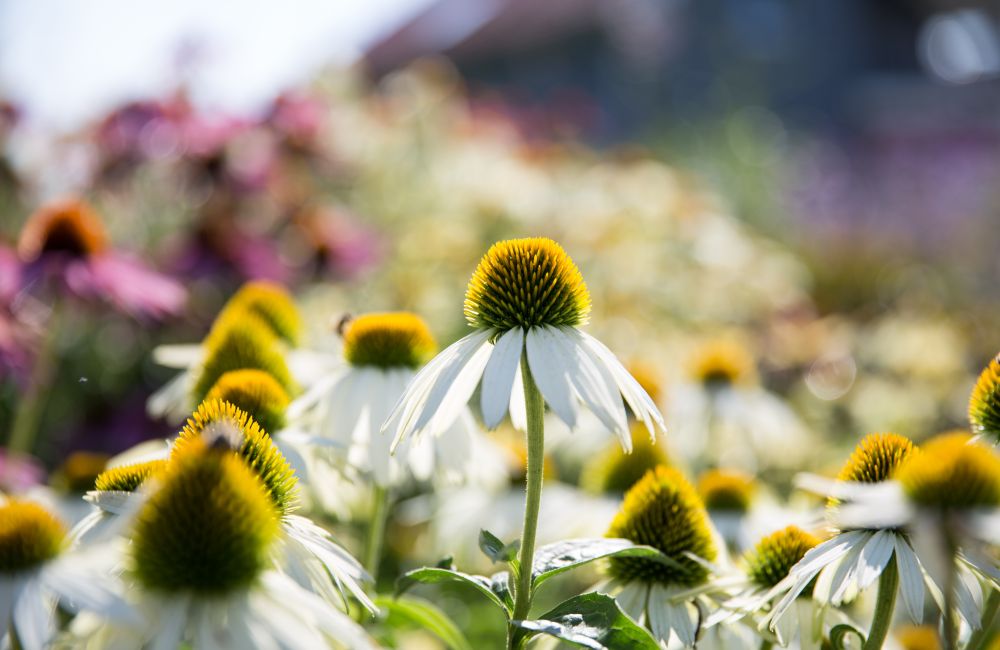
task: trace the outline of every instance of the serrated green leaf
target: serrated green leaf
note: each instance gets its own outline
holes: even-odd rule
[[[506,603],[508,610],[513,611],[513,601],[511,572],[505,571],[501,571],[490,576],[491,586],[492,591],[502,600]]]
[[[432,633],[453,650],[472,650],[472,647],[455,623],[441,610],[426,600],[408,596],[398,598],[380,597],[374,600],[379,609],[388,613],[390,621],[394,615],[405,621],[418,626]]]
[[[397,580],[396,589],[397,595],[400,595],[417,583],[430,584],[449,582],[456,582],[470,585],[488,598],[492,602],[502,609],[508,618],[510,614],[510,610],[504,601],[493,591],[491,579],[484,576],[463,573],[453,569],[440,567],[423,567],[407,572]]]
[[[603,594],[589,593],[569,599],[535,620],[522,621],[516,620],[511,623],[533,634],[546,634],[590,650],[619,650],[626,647],[632,650],[659,650],[659,646],[648,631],[638,625],[622,612],[613,598]]]
[[[496,563],[506,563],[516,559],[520,546],[519,540],[506,544],[501,540],[487,530],[481,530],[479,537],[479,547],[486,556]]]
[[[535,587],[552,577],[602,558],[617,556],[643,557],[655,561],[679,567],[676,562],[655,548],[636,545],[627,539],[609,538],[583,538],[565,540],[540,547],[535,554],[533,565],[533,583]]]

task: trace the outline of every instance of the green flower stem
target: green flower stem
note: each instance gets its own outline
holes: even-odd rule
[[[762,639],[760,646],[760,650],[771,650],[773,647],[773,642],[766,639]]]
[[[527,428],[526,496],[523,529],[519,557],[519,573],[517,578],[512,619],[517,620],[526,620],[530,610],[532,594],[532,572],[535,541],[543,481],[544,443],[544,400],[533,379],[527,361],[526,356],[522,356],[521,363],[526,406]],[[521,644],[517,628],[510,624],[508,631],[508,650],[516,650]]]
[[[379,485],[375,485],[373,495],[373,506],[368,536],[366,540],[364,565],[376,582],[382,553],[389,510],[388,495],[388,489]]]
[[[863,650],[878,650],[882,647],[891,626],[899,581],[899,574],[895,556],[892,556],[879,578],[879,585],[875,613],[867,638],[863,646]]]
[[[958,650],[958,627],[955,612],[955,595],[958,577],[956,558],[957,552],[957,545],[948,528],[948,522],[945,520],[941,522],[945,539],[945,546],[947,550],[947,560],[949,564],[944,587],[944,650]]]
[[[56,354],[60,315],[58,306],[54,306],[49,316],[46,333],[35,359],[26,389],[19,402],[12,426],[9,434],[7,447],[10,452],[21,454],[29,454],[33,452],[39,423],[56,365]]]
[[[993,628],[998,611],[1000,611],[1000,590],[992,589],[988,598],[984,606],[984,610],[981,628],[972,634],[967,644],[968,650],[983,650],[987,647],[993,636]]]

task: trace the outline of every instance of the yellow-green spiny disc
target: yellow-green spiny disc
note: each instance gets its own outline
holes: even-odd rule
[[[173,454],[156,490],[138,513],[131,545],[134,575],[146,589],[162,592],[186,592],[221,594],[248,586],[269,564],[269,553],[279,534],[279,514],[259,477],[236,455],[228,449],[209,446],[204,440],[197,439]]]
[[[131,492],[136,490],[148,479],[162,472],[167,464],[165,459],[147,461],[123,465],[110,468],[98,475],[94,483],[94,489],[100,491],[120,491]]]
[[[796,526],[791,525],[760,540],[745,556],[747,574],[751,581],[762,587],[773,587],[786,577],[793,566],[800,561],[807,551],[818,545],[821,540]]]
[[[638,580],[691,586],[702,583],[708,577],[708,571],[703,565],[689,558],[685,553],[690,553],[707,561],[714,561],[716,553],[707,513],[694,489],[678,470],[661,466],[650,471],[626,493],[622,507],[614,519],[607,533],[608,537],[629,539],[635,543],[654,547],[679,564],[678,568],[647,559],[622,557],[610,559],[608,573],[621,580]]]
[[[1000,505],[1000,458],[992,448],[984,444],[972,441],[969,435],[962,433],[950,433],[938,436],[925,443],[920,454],[915,455],[900,467],[896,477],[911,500],[921,506],[946,509],[995,508]]]
[[[344,354],[347,361],[354,366],[373,366],[386,369],[400,367],[416,369],[427,362],[436,351],[436,343],[425,321],[415,314],[407,312],[377,313],[362,315],[350,321],[343,337]]]
[[[225,373],[236,370],[249,369],[261,370],[271,375],[288,394],[294,394],[297,389],[277,340],[261,319],[245,312],[219,321],[205,341],[205,357],[194,387],[195,402],[204,400],[208,392]]]
[[[633,448],[632,453],[626,454],[617,441],[610,442],[603,451],[591,458],[583,468],[580,479],[581,486],[593,493],[623,494],[637,482],[650,470],[660,465],[667,465],[669,461],[666,453],[661,445],[651,440],[644,426],[633,425],[631,432]]]
[[[560,326],[576,326],[586,322],[590,309],[589,293],[576,265],[558,243],[546,238],[526,238],[502,241],[494,244],[482,258],[469,283],[465,300],[465,316],[472,327],[505,331],[518,327],[528,328],[539,325]]]
[[[698,492],[708,510],[726,511],[741,513],[746,513],[750,508],[756,489],[756,484],[752,476],[736,470],[713,469],[705,472],[699,477],[697,485]]]
[[[245,412],[268,433],[275,433],[285,426],[285,413],[291,400],[281,385],[270,373],[256,369],[242,369],[228,372],[222,375],[206,396],[206,401],[221,400],[228,402]]]
[[[916,445],[906,437],[892,433],[873,433],[865,436],[857,446],[837,476],[837,480],[854,482],[875,483],[889,480],[903,461],[918,451]]]
[[[1000,355],[997,355],[981,373],[971,394],[968,408],[970,421],[973,432],[988,436],[993,443],[1000,442]]]
[[[245,284],[233,295],[220,312],[219,318],[229,317],[234,313],[249,312],[262,319],[277,336],[293,346],[298,344],[303,327],[301,317],[293,299],[284,287],[275,283],[264,281],[252,281]]]
[[[225,446],[235,451],[262,480],[279,511],[283,514],[289,511],[295,504],[297,479],[291,467],[271,439],[248,414],[232,404],[221,400],[204,401],[187,421],[175,442],[171,458],[182,452],[188,445],[204,442],[212,446]]]
[[[31,502],[16,500],[9,500],[0,506],[0,575],[16,573],[34,568],[59,555],[65,547],[67,530],[59,520],[41,505]]]

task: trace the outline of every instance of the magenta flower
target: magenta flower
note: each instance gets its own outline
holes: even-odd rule
[[[133,257],[110,247],[103,225],[94,211],[82,201],[69,199],[49,203],[43,206],[32,215],[22,228],[17,250],[20,261],[19,291],[54,291],[89,301],[98,301],[110,304],[119,310],[137,317],[160,318],[180,312],[187,295],[181,284],[152,270]]]

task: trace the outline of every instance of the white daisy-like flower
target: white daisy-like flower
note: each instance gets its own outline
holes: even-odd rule
[[[502,241],[493,245],[481,260],[470,281],[465,300],[465,317],[476,331],[445,349],[413,378],[382,428],[394,434],[393,448],[409,437],[428,432],[437,436],[457,419],[477,388],[481,386],[481,412],[486,426],[491,429],[499,425],[508,411],[516,428],[526,429],[526,415],[522,377],[522,358],[546,404],[570,429],[577,425],[579,404],[585,405],[630,450],[631,442],[624,403],[655,437],[655,427],[664,428],[663,418],[651,399],[606,346],[577,328],[588,320],[590,297],[576,265],[558,244],[544,237]]]
[[[669,563],[647,558],[629,557],[612,557],[608,565],[609,581],[597,589],[615,597],[624,612],[643,625],[665,646],[700,647],[699,636],[702,623],[717,606],[716,598],[726,595],[721,586],[711,580],[709,563],[715,560],[720,552],[706,512],[695,490],[677,469],[661,466],[650,471],[626,493],[621,509],[607,530],[607,536],[627,539],[635,543],[654,547],[665,555]]]
[[[670,429],[674,434],[671,438],[672,449],[697,468],[719,465],[739,469],[754,474],[769,468],[800,468],[816,450],[815,440],[806,426],[782,399],[766,390],[758,381],[754,358],[744,346],[733,340],[722,339],[708,342],[696,350],[688,365],[686,376],[676,382],[668,392]],[[775,449],[782,449],[780,454],[773,453]]]
[[[332,370],[291,406],[292,415],[306,430],[316,437],[335,441],[348,449],[348,464],[369,474],[377,485],[384,487],[394,486],[413,479],[425,481],[433,477],[448,482],[461,481],[469,477],[475,468],[471,453],[475,438],[480,434],[467,408],[436,438],[411,439],[390,455],[391,434],[382,433],[381,426],[418,370],[434,353],[436,344],[425,322],[417,315],[405,312],[363,314],[345,324],[343,336],[344,363]]]
[[[854,526],[881,526],[895,531],[898,537],[904,536],[919,553],[919,566],[926,570],[923,580],[947,620],[956,612],[961,619],[958,623],[945,622],[945,633],[963,635],[980,629],[985,587],[994,594],[1000,589],[1000,571],[992,553],[1000,542],[1000,457],[993,448],[960,431],[940,435],[928,441],[899,467],[892,480],[877,486],[855,483],[840,485],[834,496],[844,501],[839,518]],[[905,603],[908,592],[901,561],[900,573]],[[910,591],[922,593],[914,576]]]
[[[705,622],[707,628],[725,627],[738,622],[757,629],[768,640],[786,647],[795,640],[803,650],[820,650],[821,640],[833,625],[851,622],[844,613],[836,609],[820,617],[822,605],[818,603],[808,594],[801,594],[793,606],[796,614],[781,617],[772,637],[767,627],[767,614],[783,593],[774,594],[773,588],[788,576],[789,572],[808,551],[820,543],[819,539],[796,526],[790,525],[760,539],[754,547],[744,554],[742,570],[724,571],[716,568],[717,584],[724,585],[734,592]]]
[[[880,587],[879,600],[894,603],[898,586],[907,614],[916,622],[922,621],[927,578],[909,536],[895,525],[876,521],[858,521],[849,507],[832,504],[828,509],[830,523],[838,533],[810,550],[790,571],[788,576],[776,585],[768,595],[770,601],[780,596],[766,620],[772,632],[785,625],[782,619],[797,599],[815,580],[812,595],[815,602],[838,606],[853,599],[879,581]],[[891,485],[889,479],[909,457],[920,453],[912,442],[905,437],[889,433],[867,435],[859,444],[832,485],[834,493],[831,497],[840,497],[844,493],[839,487],[865,483],[869,489],[880,491]],[[887,632],[889,620],[877,620],[886,628],[871,632],[883,635]]]
[[[143,617],[140,625],[107,624],[86,630],[84,642],[93,647],[143,647],[173,649],[187,642],[199,648],[337,647],[366,650],[376,646],[359,625],[331,603],[277,570],[275,547],[288,542],[287,527],[276,504],[274,481],[226,445],[211,445],[200,435],[177,447],[167,467],[143,491],[147,494],[130,518],[130,541],[119,544],[123,583],[127,585],[129,598]]]
[[[277,564],[303,586],[334,602],[343,603],[346,611],[345,595],[349,594],[371,612],[377,609],[360,584],[372,580],[354,557],[334,541],[330,534],[307,518],[292,513],[297,503],[297,479],[295,473],[276,445],[248,414],[232,404],[221,400],[210,400],[203,403],[190,418],[166,456],[110,469],[97,478],[96,489],[86,498],[98,508],[74,529],[74,536],[89,539],[100,539],[121,534],[124,525],[117,516],[137,510],[149,494],[141,487],[167,470],[175,457],[188,447],[203,444],[226,447],[236,452],[262,480],[280,515],[281,542],[272,546]]]
[[[134,620],[134,613],[121,595],[113,576],[113,566],[104,548],[70,549],[71,541],[63,524],[41,505],[28,501],[8,500],[0,504],[0,614],[4,628],[0,645],[35,650],[45,648],[57,632],[57,604],[74,612],[89,611],[99,618],[126,622]]]

